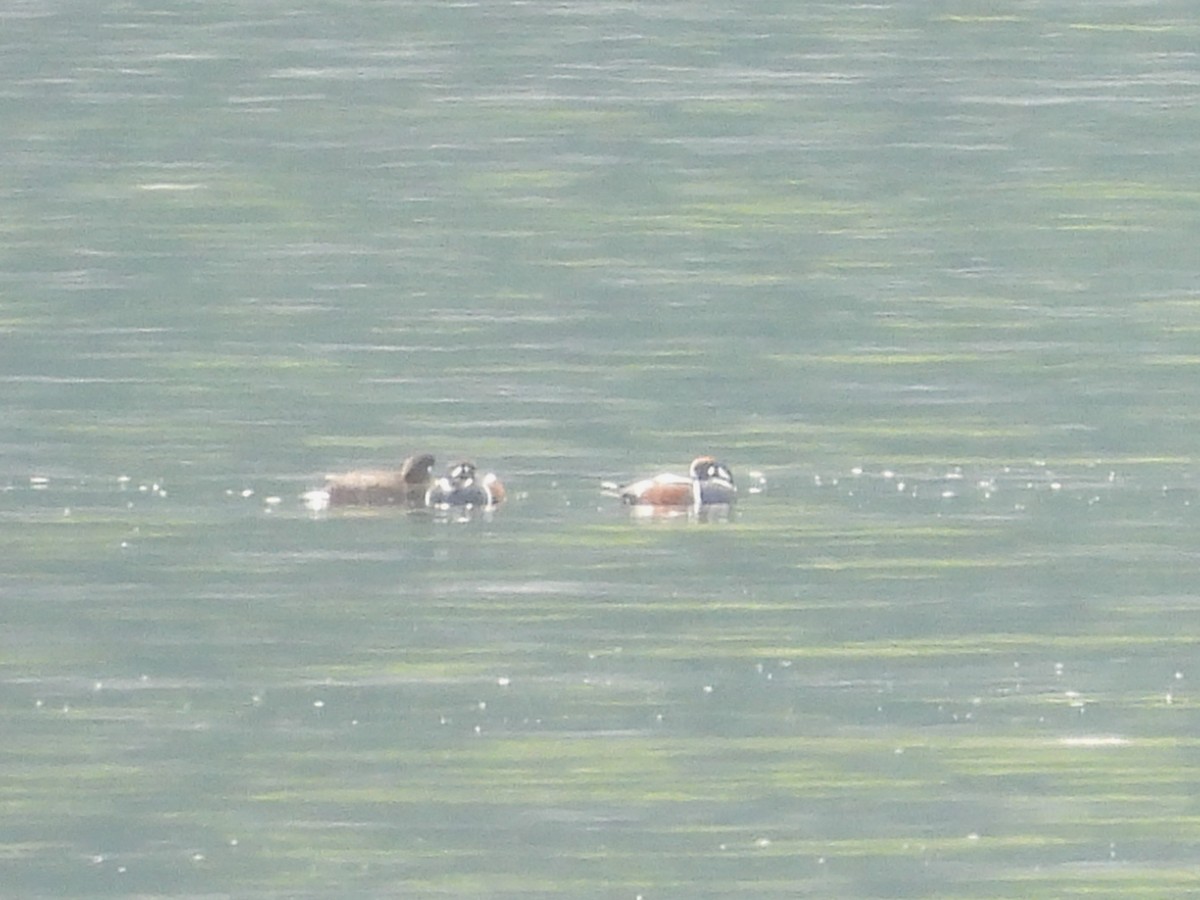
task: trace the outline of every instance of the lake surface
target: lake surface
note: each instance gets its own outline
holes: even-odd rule
[[[1007,3],[664,3],[24,3],[0,10],[0,626],[0,883],[8,896],[339,897],[970,897],[1173,896],[1191,888],[1200,859],[1198,659],[1200,308],[1197,256],[1200,30],[1190,3]],[[305,509],[299,497],[331,470],[391,464],[417,450],[475,460],[505,477],[511,499],[490,516]],[[738,476],[742,500],[728,521],[632,520],[600,485],[685,466],[698,453],[717,454]]]

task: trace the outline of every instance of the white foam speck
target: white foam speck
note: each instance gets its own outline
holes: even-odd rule
[[[317,512],[327,509],[330,505],[330,496],[327,491],[318,489],[307,492],[301,496],[305,507],[312,511]]]

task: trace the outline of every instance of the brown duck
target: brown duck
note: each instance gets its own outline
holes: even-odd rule
[[[426,493],[432,485],[432,470],[436,459],[430,454],[419,454],[406,458],[398,470],[355,470],[346,473],[327,475],[325,488],[329,505],[404,505],[419,506],[424,505]]]

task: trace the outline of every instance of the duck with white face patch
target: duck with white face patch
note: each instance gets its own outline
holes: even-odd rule
[[[697,511],[703,507],[717,505],[731,505],[736,501],[737,491],[731,471],[712,456],[700,456],[691,463],[688,477],[672,473],[665,473],[636,481],[616,490],[625,505],[670,508],[690,508]]]
[[[452,465],[447,474],[436,480],[429,489],[425,497],[425,505],[435,508],[468,507],[490,509],[505,499],[505,487],[493,472],[479,477],[475,464],[469,461],[461,461]]]

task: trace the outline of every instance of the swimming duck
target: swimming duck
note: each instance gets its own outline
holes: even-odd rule
[[[398,470],[357,470],[340,474],[327,475],[325,490],[330,505],[396,505],[417,506],[422,505],[432,482],[432,471],[435,461],[432,455],[424,453],[406,458]]]
[[[505,499],[505,488],[494,473],[488,473],[481,478],[477,476],[476,466],[470,461],[461,461],[452,465],[447,474],[436,480],[429,489],[425,497],[426,506],[441,508],[466,507],[491,508]]]
[[[736,500],[737,490],[730,470],[711,456],[701,456],[692,461],[688,476],[666,473],[639,480],[618,489],[618,494],[624,504],[635,506],[674,507],[689,507],[697,511],[704,506],[733,504]]]

